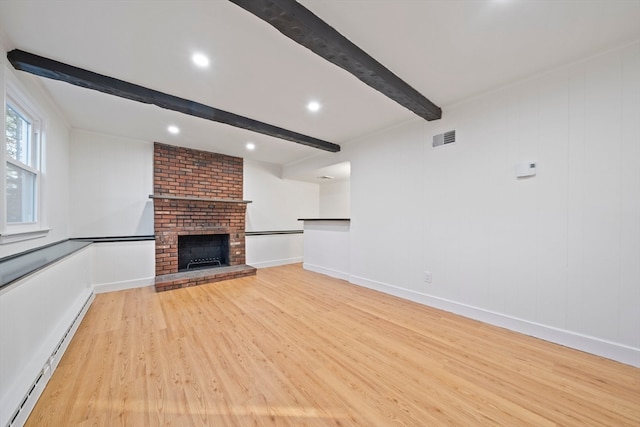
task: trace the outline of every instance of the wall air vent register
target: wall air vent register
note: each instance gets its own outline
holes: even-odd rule
[[[449,131],[439,134],[433,136],[432,147],[437,147],[453,143],[456,141],[456,130]]]

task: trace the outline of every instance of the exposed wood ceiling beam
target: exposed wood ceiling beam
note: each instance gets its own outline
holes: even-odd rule
[[[337,152],[341,150],[339,145],[248,118],[192,101],[83,69],[16,49],[9,52],[6,56],[15,69],[27,72],[39,76],[62,81],[75,85],[147,104],[152,104],[162,108],[217,122],[222,123],[323,150],[331,152]]]
[[[232,2],[272,25],[283,34],[327,60],[349,72],[368,85],[382,93],[426,120],[433,120],[440,119],[442,114],[440,108],[369,55],[313,13],[294,0],[229,0]]]

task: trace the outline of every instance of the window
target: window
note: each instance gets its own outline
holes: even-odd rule
[[[4,200],[0,225],[0,243],[36,237],[34,234],[46,232],[42,224],[40,200],[42,183],[41,162],[42,121],[30,102],[11,84],[7,84],[4,109],[4,149],[2,161],[3,186],[1,193]]]
[[[39,133],[34,125],[34,120],[26,114],[21,111],[11,102],[7,102],[5,119],[6,147],[6,219],[7,225],[16,224],[33,224],[37,222],[37,199],[39,175],[38,141]]]

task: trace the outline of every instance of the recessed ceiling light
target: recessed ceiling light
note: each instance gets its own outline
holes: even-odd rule
[[[167,129],[168,132],[175,135],[179,133],[180,131],[180,130],[177,126],[173,125],[169,125]]]
[[[315,101],[312,101],[307,104],[307,109],[312,112],[316,112],[320,110],[321,106],[319,102]]]
[[[250,151],[253,151],[255,148],[255,144],[250,142],[246,144],[246,149]]]
[[[209,66],[209,62],[210,62],[208,57],[201,53],[195,53],[192,55],[192,59],[193,63],[199,67],[204,68]]]

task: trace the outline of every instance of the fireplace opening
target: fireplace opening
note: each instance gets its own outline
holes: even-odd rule
[[[178,236],[178,272],[200,269],[229,266],[229,234],[212,234],[208,235],[188,235]]]

